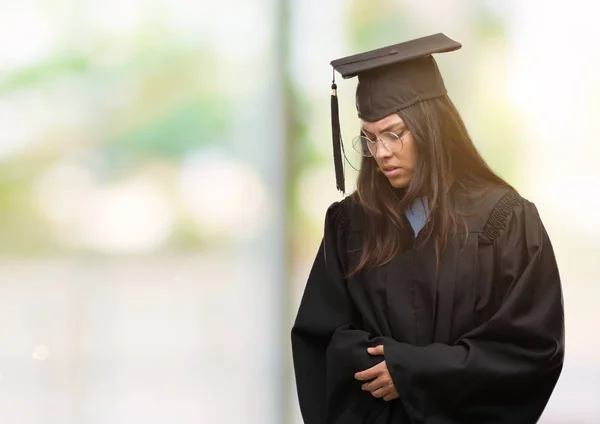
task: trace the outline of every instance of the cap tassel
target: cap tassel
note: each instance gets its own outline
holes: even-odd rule
[[[339,110],[337,94],[337,86],[334,79],[332,83],[331,106],[332,133],[333,141],[333,150],[336,181],[336,185],[338,190],[345,194],[345,182],[342,158],[342,148],[343,150],[341,135],[339,115]]]

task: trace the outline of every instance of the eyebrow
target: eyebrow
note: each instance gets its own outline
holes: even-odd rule
[[[400,126],[402,126],[402,130],[403,129],[405,128],[402,122],[397,122],[399,123],[396,123],[389,125],[381,130],[381,133],[387,132]],[[367,130],[362,127],[361,126],[361,130],[365,133],[372,135],[374,135],[374,134]]]

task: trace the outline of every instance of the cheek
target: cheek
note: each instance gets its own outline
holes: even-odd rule
[[[417,161],[417,151],[415,142],[411,139],[404,144],[402,152],[398,155],[405,165],[408,169],[412,170],[416,167]]]

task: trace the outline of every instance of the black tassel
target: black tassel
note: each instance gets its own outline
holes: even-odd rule
[[[345,195],[345,185],[344,172],[341,152],[343,147],[342,144],[339,115],[339,109],[337,95],[337,85],[332,81],[331,108],[332,133],[333,141],[333,151],[335,171],[337,189]]]

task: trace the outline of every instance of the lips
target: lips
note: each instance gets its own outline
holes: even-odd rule
[[[393,166],[387,166],[382,168],[383,173],[389,178],[392,177],[397,176],[400,172],[401,168]]]

